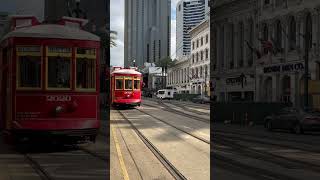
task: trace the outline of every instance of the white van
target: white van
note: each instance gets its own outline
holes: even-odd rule
[[[161,89],[163,90],[158,90],[157,93],[157,98],[164,99],[173,99],[173,97],[176,92],[175,90],[171,89]]]

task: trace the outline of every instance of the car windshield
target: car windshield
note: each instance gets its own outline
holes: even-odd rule
[[[158,94],[164,94],[166,92],[163,91],[159,91]]]

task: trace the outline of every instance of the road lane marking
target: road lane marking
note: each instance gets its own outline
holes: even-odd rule
[[[115,143],[118,156],[118,157],[122,171],[122,172],[124,179],[125,180],[129,180],[129,176],[124,162],[123,156],[121,152],[120,146],[118,140],[116,136],[116,134],[115,130],[113,126],[111,126],[113,137]]]

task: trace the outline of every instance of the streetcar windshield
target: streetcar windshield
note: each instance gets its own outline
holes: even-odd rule
[[[129,79],[125,79],[125,89],[130,90],[134,89],[133,88],[133,83],[131,78]]]
[[[77,71],[76,81],[77,85],[77,88],[84,89],[94,89],[95,87],[95,59],[79,58],[78,57],[76,64],[77,64],[76,68],[77,67],[76,71]]]
[[[158,94],[165,94],[165,91],[158,91]]]
[[[71,52],[71,48],[57,47],[48,47],[48,51],[47,72],[47,86],[48,88],[61,89],[70,89],[71,87],[71,57],[72,53]]]
[[[140,89],[140,80],[134,80],[134,89]]]
[[[48,60],[48,87],[51,88],[70,88],[71,84],[70,84],[71,64],[71,60],[70,58],[54,57],[49,57]]]
[[[41,57],[39,56],[19,56],[18,61],[18,80],[17,78],[19,88],[41,88]]]
[[[116,79],[116,90],[123,90],[123,79]]]

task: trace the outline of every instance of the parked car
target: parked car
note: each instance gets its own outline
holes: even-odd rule
[[[202,96],[200,95],[192,99],[192,102],[197,103],[201,103],[202,104],[206,103],[210,103],[210,97],[206,96]]]
[[[317,110],[310,109],[306,110],[304,110],[293,108],[283,108],[278,112],[266,117],[265,116],[264,123],[265,121],[265,126],[268,130],[279,129],[290,130],[295,133],[298,134],[304,133],[306,131],[312,131],[319,130],[320,132],[320,112]]]

